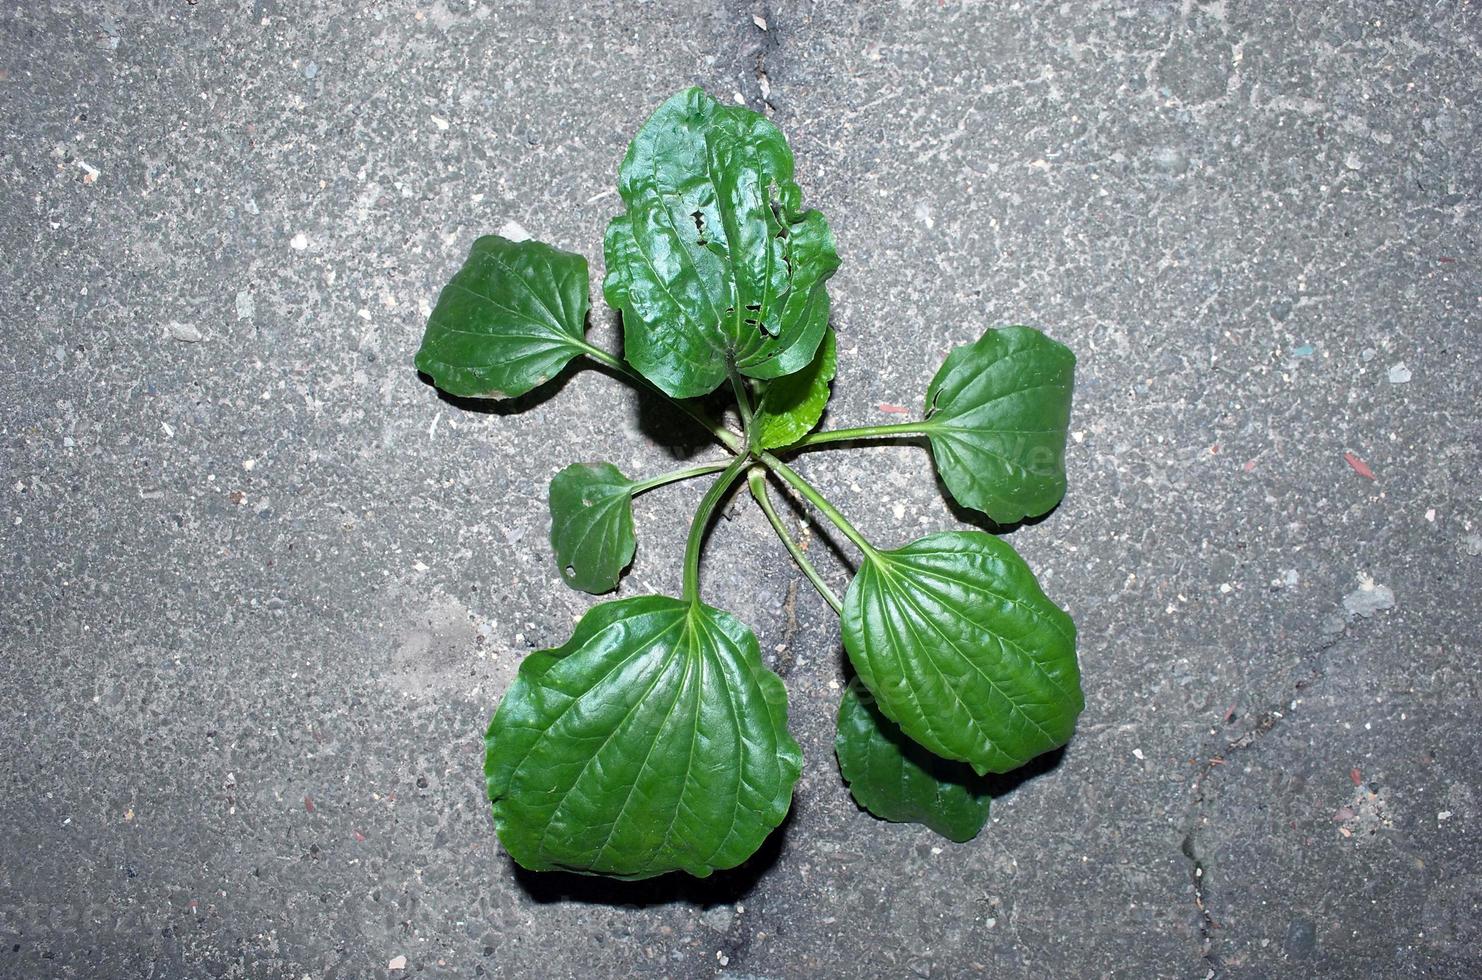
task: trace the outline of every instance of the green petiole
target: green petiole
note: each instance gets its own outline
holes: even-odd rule
[[[728,374],[741,419],[748,447],[751,445],[753,412],[745,382],[733,364],[728,364]]]
[[[842,603],[798,545],[793,540],[773,506],[766,485],[765,469],[754,467],[749,474],[748,481],[751,492],[794,561],[824,599],[834,610],[836,614],[842,614]]]
[[[669,484],[708,474],[722,471],[730,464],[726,461],[704,464],[659,475],[644,481],[634,483],[631,490],[631,495],[636,496],[649,490]]]
[[[801,476],[771,453],[763,451],[756,456],[761,463],[788,483],[819,510],[869,559],[873,559],[880,554],[833,504]]]
[[[725,468],[719,477],[706,493],[698,506],[692,522],[686,546],[684,562],[682,597],[693,605],[700,602],[699,586],[699,561],[704,534],[715,509],[726,492],[748,463],[747,456],[736,456]]]
[[[926,434],[931,425],[927,420],[891,424],[837,429],[812,433],[791,445],[790,450],[809,448],[818,445],[875,438]]]

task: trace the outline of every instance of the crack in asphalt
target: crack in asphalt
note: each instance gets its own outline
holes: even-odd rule
[[[755,56],[753,74],[759,100],[762,104],[764,113],[770,117],[777,111],[777,105],[772,99],[771,81],[767,68],[769,58],[780,55],[781,41],[781,32],[774,20],[773,13],[769,4],[761,4],[753,16],[753,24],[762,34]]]
[[[1298,679],[1286,695],[1255,715],[1256,721],[1235,738],[1226,738],[1222,750],[1204,752],[1206,761],[1195,777],[1190,789],[1191,798],[1184,822],[1185,834],[1180,844],[1180,852],[1190,863],[1194,905],[1199,915],[1201,942],[1201,957],[1207,968],[1204,980],[1213,980],[1221,975],[1222,963],[1218,954],[1221,927],[1213,914],[1209,892],[1210,870],[1198,842],[1198,835],[1207,823],[1202,811],[1213,798],[1213,792],[1206,792],[1206,785],[1215,771],[1228,763],[1230,757],[1250,750],[1290,715],[1292,695],[1307,691],[1325,677],[1322,656],[1345,639],[1341,631],[1302,651],[1295,661],[1316,660],[1305,675]]]
[[[738,21],[735,35],[728,34],[718,42],[727,50],[740,41],[734,69],[740,92],[748,103],[759,104],[768,118],[776,112],[766,61],[780,43],[769,4],[734,3],[730,5]],[[735,971],[748,959],[760,924],[766,920],[765,891],[758,880],[742,894],[720,902],[731,907],[733,916],[716,944],[714,968],[719,974]],[[787,620],[784,650],[773,670],[785,678],[795,662],[791,644],[797,628],[795,607],[798,585],[796,580],[789,582],[786,604]],[[774,829],[763,849],[771,845],[781,849],[781,836],[802,807],[801,793],[795,790],[790,812],[782,825]],[[761,860],[775,861],[775,856]],[[758,859],[755,854],[747,863]]]
[[[783,33],[774,19],[773,8],[767,3],[740,2],[729,5],[736,19],[735,35],[727,35],[727,44],[739,42],[734,69],[738,92],[750,106],[759,106],[764,115],[770,117],[778,111],[772,79],[780,53]]]

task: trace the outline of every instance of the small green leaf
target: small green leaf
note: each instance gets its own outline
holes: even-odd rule
[[[759,404],[753,424],[758,430],[761,448],[768,449],[789,445],[808,433],[817,424],[830,397],[830,385],[836,371],[836,342],[833,331],[828,330],[812,363],[805,369],[770,382]]]
[[[717,102],[699,88],[688,89],[665,101],[634,137],[619,171],[619,190],[627,211],[610,222],[604,243],[608,271],[603,288],[609,305],[622,310],[626,360],[672,398],[706,395],[727,379],[728,361],[749,378],[772,379],[804,369],[811,361],[827,327],[829,302],[824,284],[839,265],[832,237],[821,213],[800,210],[801,191],[793,179],[793,157],[779,129],[756,112]]]
[[[615,588],[623,571],[632,561],[636,549],[632,512],[632,498],[635,485],[610,463],[572,464],[556,475],[550,485],[551,540],[559,570],[568,585],[592,594],[606,593]]]
[[[842,619],[843,643],[860,678],[876,697],[879,709],[911,738],[935,754],[970,764],[978,773],[1007,772],[1068,741],[1083,703],[1075,651],[1075,627],[1069,616],[1046,598],[1025,562],[1010,545],[987,534],[975,531],[932,534],[893,551],[869,553],[847,591]]]
[[[1017,326],[987,331],[981,340],[952,350],[927,388],[927,420],[922,429],[929,437],[938,470],[953,498],[1004,525],[1046,513],[1060,501],[1066,489],[1064,457],[1071,406],[1075,357],[1068,348],[1031,328]]]
[[[699,877],[741,864],[785,817],[801,765],[801,750],[788,732],[786,694],[780,679],[763,665],[755,636],[733,616],[705,605],[662,596],[646,596],[603,603],[588,610],[565,646],[532,654],[522,664],[488,729],[485,769],[496,829],[509,854],[531,871],[558,869],[636,879],[682,870]]]
[[[872,694],[853,682],[845,691],[839,710],[835,747],[840,769],[857,803],[875,816],[888,821],[919,823],[954,841],[963,842],[974,838],[986,823],[991,799],[983,779],[962,763],[939,758],[908,738],[874,706]]]
[[[466,261],[440,293],[414,362],[440,389],[456,396],[497,399],[521,395],[549,380],[585,347],[585,321],[589,305],[588,267],[585,258],[533,241],[515,243],[493,235],[477,239]]]

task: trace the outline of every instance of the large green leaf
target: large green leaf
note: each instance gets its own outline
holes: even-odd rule
[[[942,759],[908,738],[874,706],[872,694],[857,683],[851,683],[841,700],[835,746],[840,769],[859,805],[875,816],[889,821],[919,823],[954,841],[963,842],[975,837],[985,824],[991,800],[984,781],[965,764]]]
[[[658,595],[602,603],[588,611],[565,646],[529,655],[495,715],[488,731],[485,770],[498,835],[512,857],[529,870],[561,869],[639,879],[678,870],[702,877],[745,861],[785,816],[801,766],[801,751],[787,730],[786,695],[780,679],[763,665],[755,636],[733,616],[701,604]]]
[[[982,511],[1001,525],[1046,513],[1060,501],[1066,489],[1064,457],[1071,404],[1075,358],[1069,349],[1032,328],[1015,326],[988,331],[979,341],[952,350],[929,385],[926,398],[927,420],[921,429],[928,435],[939,472],[952,496],[961,504]]]
[[[610,463],[572,464],[556,475],[550,485],[551,540],[558,567],[565,581],[573,587],[592,594],[605,593],[615,588],[623,571],[632,561],[636,549],[632,512],[632,497],[636,485]]]
[[[788,445],[804,436],[817,424],[830,397],[830,385],[836,371],[836,343],[833,331],[828,330],[812,362],[805,369],[770,382],[759,404],[753,424],[757,428],[760,448],[769,449]]]
[[[652,115],[633,140],[619,170],[619,190],[627,211],[611,221],[605,239],[607,302],[622,310],[626,360],[669,395],[680,399],[705,395],[726,380],[729,360],[746,376],[769,379],[799,371],[810,363],[827,327],[829,305],[824,283],[839,264],[826,221],[818,211],[800,211],[801,191],[793,179],[793,157],[780,131],[757,112],[719,103],[697,87],[673,96]]]
[[[937,755],[969,763],[978,773],[1006,772],[1069,740],[1083,703],[1075,651],[1075,629],[1070,617],[1045,597],[1028,566],[1010,545],[983,532],[936,533],[895,550],[868,554],[846,593],[842,621],[843,643],[860,678],[873,693],[882,712],[899,725],[906,735]]]
[[[547,381],[585,348],[585,321],[589,305],[588,265],[584,258],[535,241],[512,242],[492,234],[476,240],[465,263],[442,290],[430,317],[414,364],[441,389],[453,395],[496,399],[521,395]]]

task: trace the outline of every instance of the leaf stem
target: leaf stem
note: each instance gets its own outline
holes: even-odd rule
[[[724,461],[699,465],[662,474],[643,481],[634,483],[631,490],[632,496],[672,483],[724,470],[729,463]]]
[[[746,455],[738,455],[730,462],[699,503],[692,522],[686,546],[683,574],[683,598],[693,604],[698,604],[700,600],[699,585],[699,563],[705,531],[715,510],[721,499],[749,461]]]
[[[756,455],[759,461],[793,487],[828,518],[867,558],[874,559],[880,554],[847,519],[844,515],[807,481],[770,452],[763,451]]]
[[[633,484],[633,495],[645,494],[658,486],[666,486],[670,483],[678,483],[682,480],[691,480],[708,473],[717,473],[729,466],[729,460],[724,463],[706,463],[681,470],[672,470]]]
[[[766,485],[765,469],[754,467],[749,474],[748,481],[751,492],[794,561],[819,593],[838,615],[842,615],[842,603],[801,549],[793,540],[773,506]]]
[[[752,431],[753,412],[745,382],[733,364],[728,361],[728,374],[741,418],[744,433],[749,447]]]
[[[612,369],[645,390],[657,394],[676,406],[700,425],[725,446],[734,453],[741,453],[745,446],[744,440],[724,426],[708,418],[691,406],[680,400],[673,399],[621,359],[597,347],[583,342],[581,346],[587,356]]]
[[[813,433],[792,444],[789,449],[801,449],[825,444],[864,439],[925,434],[931,424],[926,420],[901,423],[827,430]]]

